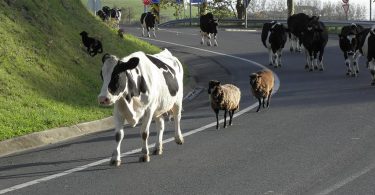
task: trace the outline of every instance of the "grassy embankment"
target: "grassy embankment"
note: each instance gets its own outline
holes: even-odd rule
[[[150,53],[157,53],[159,49],[128,34],[123,40],[119,38],[116,33],[87,11],[81,1],[73,0],[0,0],[0,7],[0,140],[2,140],[51,128],[70,125],[86,121],[100,119],[111,115],[112,109],[108,108],[102,108],[97,105],[97,98],[101,85],[101,80],[99,75],[101,67],[101,54],[91,58],[83,47],[79,33],[84,30],[91,36],[99,38],[103,43],[104,51],[119,56],[124,56],[132,52],[140,50]]]

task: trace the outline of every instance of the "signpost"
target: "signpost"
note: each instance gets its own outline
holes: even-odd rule
[[[101,9],[101,1],[99,0],[89,0],[87,4],[90,11],[91,10],[96,16],[96,12]]]
[[[346,20],[348,20],[348,16],[349,6],[349,0],[342,0],[343,4],[342,6],[344,10],[346,16]]]

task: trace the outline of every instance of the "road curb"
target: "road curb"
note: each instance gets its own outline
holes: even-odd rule
[[[79,136],[86,135],[92,133],[110,129],[114,128],[113,119],[112,116],[106,118],[89,122],[85,122],[67,127],[63,127],[55,128],[18,137],[6,140],[0,142],[0,157],[19,152],[55,143],[62,141]]]

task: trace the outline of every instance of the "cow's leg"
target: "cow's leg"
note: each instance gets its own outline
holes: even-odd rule
[[[368,62],[369,67],[372,78],[372,80],[371,85],[374,86],[375,84],[375,60],[372,60]]]
[[[322,48],[319,53],[319,67],[320,65],[319,71],[323,71],[324,69],[323,57],[324,53],[324,48]]]
[[[218,46],[217,39],[217,34],[215,32],[213,36],[214,38],[214,46]]]
[[[273,53],[271,48],[268,48],[269,56],[269,66],[273,66],[274,65],[273,62]]]
[[[292,34],[291,33],[290,40],[290,51],[292,52],[296,51],[296,45],[295,47],[296,43],[296,36]]]
[[[180,145],[184,143],[184,140],[181,131],[180,123],[181,119],[182,103],[183,102],[179,102],[178,104],[175,104],[172,111],[173,111],[174,122],[175,126],[175,142]],[[182,99],[180,100],[182,101]]]
[[[164,120],[163,116],[161,116],[157,118],[156,117],[155,121],[158,132],[158,142],[156,144],[154,154],[159,155],[161,155],[163,152],[163,141],[164,125]]]
[[[148,37],[151,37],[150,32],[150,27],[147,26],[146,29],[147,29]]]
[[[347,53],[349,52],[344,52],[345,64],[347,68],[347,72],[346,75],[350,76],[352,74],[352,70],[349,58],[348,59],[348,54]]]
[[[211,46],[212,45],[211,42],[211,37],[210,33],[207,33],[206,38],[207,36],[208,41],[207,42],[207,46]]]
[[[156,30],[154,26],[153,31],[153,35],[155,39],[156,37],[155,30]]]
[[[226,119],[228,110],[226,109],[224,109],[224,123],[223,127],[226,128]]]
[[[142,37],[146,36],[144,34],[144,29],[145,31],[144,26],[145,25],[141,25],[142,29]]]
[[[318,70],[318,55],[317,57],[318,53],[319,52],[313,52],[313,68],[314,70]]]
[[[278,56],[276,51],[274,54],[273,52],[272,59],[274,68],[277,68],[278,66]]]
[[[148,162],[150,161],[148,144],[149,130],[150,125],[152,120],[152,114],[151,110],[147,110],[144,115],[143,117],[141,129],[142,145],[142,150],[143,156],[140,157],[140,162]]]
[[[355,76],[358,76],[359,72],[359,68],[358,64],[359,58],[359,56],[360,58],[359,53],[355,53],[353,56],[353,70],[355,74]]]
[[[281,48],[277,51],[278,59],[278,66],[281,67],[282,65],[281,60],[282,52],[282,48]]]
[[[112,154],[111,161],[110,159],[110,164],[116,166],[120,166],[121,164],[121,154],[120,150],[121,146],[121,143],[123,139],[124,135],[123,125],[125,120],[124,119],[124,118],[118,111],[117,107],[115,105],[114,110],[114,115],[115,131],[116,147]]]
[[[201,42],[200,42],[202,46],[204,43],[204,41],[205,33],[201,31]]]
[[[306,58],[306,63],[305,67],[306,71],[308,69],[310,69],[311,60],[310,53],[308,50],[305,50]],[[312,71],[311,69],[310,71]]]

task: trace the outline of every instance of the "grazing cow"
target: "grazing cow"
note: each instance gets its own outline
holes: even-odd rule
[[[323,22],[319,21],[319,17],[313,16],[308,23],[307,26],[306,30],[302,33],[302,43],[305,49],[306,55],[306,62],[305,69],[310,69],[308,70],[312,71],[319,68],[320,72],[324,70],[323,59],[324,50],[326,45],[328,41],[328,32]]]
[[[87,47],[87,51],[89,55],[93,57],[94,56],[98,53],[102,53],[103,52],[102,43],[98,40],[94,38],[90,37],[88,37],[88,33],[86,31],[82,31],[80,34],[82,38],[82,41],[85,47]]]
[[[118,24],[120,22],[122,14],[121,9],[116,8],[112,8],[111,10],[110,8],[110,17],[116,20]]]
[[[212,13],[208,13],[205,15],[200,16],[201,42],[201,44],[204,44],[204,39],[206,36],[207,40],[207,45],[210,46],[211,46],[211,36],[213,36],[214,40],[214,46],[218,46],[217,40],[218,24],[217,20],[215,19]]]
[[[291,16],[287,19],[287,23],[288,27],[290,43],[290,51],[293,52],[293,51],[297,52],[301,52],[301,44],[302,44],[301,40],[302,36],[302,32],[304,32],[306,28],[306,26],[310,18],[309,16],[303,13],[299,13]]]
[[[98,16],[104,21],[105,21],[109,20],[109,16],[107,15],[106,14],[103,10],[98,10],[96,14],[98,15],[96,16]]]
[[[284,48],[287,38],[286,34],[286,30],[283,24],[278,23],[274,21],[271,22],[267,23],[266,22],[263,26],[261,37],[263,45],[268,49],[269,53],[269,65],[272,66],[272,65],[276,68],[281,66],[281,61],[282,49]]]
[[[177,144],[183,144],[184,141],[181,132],[180,126],[183,92],[183,68],[179,60],[175,57],[166,49],[156,55],[148,55],[140,51],[133,53],[126,57],[120,59],[113,55],[105,54],[102,59],[103,63],[101,74],[103,80],[103,84],[98,98],[99,104],[107,106],[114,104],[114,109],[113,113],[115,125],[116,139],[116,147],[112,155],[110,163],[117,166],[121,165],[120,152],[120,146],[124,136],[123,124],[125,120],[134,127],[138,122],[142,117],[141,136],[143,141],[142,148],[143,156],[139,158],[141,162],[146,162],[150,161],[148,144],[149,128],[152,120],[154,118],[158,132],[158,141],[155,147],[155,154],[162,155],[163,148],[162,143],[164,128],[164,119],[163,114],[172,112],[175,125],[175,140]]]
[[[372,80],[371,85],[375,85],[375,25],[370,29],[366,29],[356,35],[359,41],[358,51],[366,58],[367,62],[367,67],[369,68],[372,78]]]
[[[345,62],[345,63],[347,67],[347,75],[356,76],[359,72],[358,60],[360,56],[360,53],[358,49],[358,41],[356,37],[358,33],[362,32],[364,28],[360,25],[354,24],[353,22],[353,24],[346,26],[343,27],[340,34],[338,35],[339,37],[339,45],[344,54]]]
[[[156,39],[155,29],[156,19],[156,15],[150,12],[146,12],[148,13],[142,13],[140,20],[142,29],[142,36],[144,36],[144,29],[146,28],[148,35],[149,38],[150,36],[150,29],[154,30],[153,31],[153,35]]]

